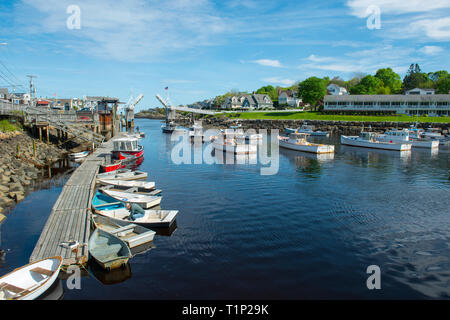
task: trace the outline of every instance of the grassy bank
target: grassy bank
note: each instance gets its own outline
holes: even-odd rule
[[[424,116],[415,117],[403,115],[387,116],[372,116],[350,115],[333,115],[321,114],[317,112],[269,112],[254,112],[230,113],[224,114],[231,119],[248,119],[289,120],[313,120],[336,121],[361,121],[384,122],[417,122],[450,123],[450,116],[442,117],[422,117]]]
[[[17,125],[8,121],[7,119],[4,119],[0,121],[0,132],[12,132],[17,130],[21,130],[21,128]]]

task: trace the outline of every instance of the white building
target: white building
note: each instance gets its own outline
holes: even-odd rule
[[[329,84],[327,88],[328,94],[333,95],[348,95],[347,89],[343,87],[341,87],[335,84]]]
[[[324,97],[324,111],[330,111],[369,112],[381,112],[414,115],[445,116],[450,115],[450,94],[410,94],[408,95],[328,95]]]
[[[286,105],[297,108],[299,107],[302,101],[302,99],[297,98],[297,97],[296,93],[291,90],[281,92],[278,96],[278,104],[281,106]]]
[[[410,90],[409,90],[404,93],[407,95],[431,95],[435,94],[435,90],[433,89],[427,89],[415,88]]]

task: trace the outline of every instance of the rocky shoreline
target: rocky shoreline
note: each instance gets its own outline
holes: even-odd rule
[[[265,120],[260,119],[256,120],[239,119],[239,121],[242,125],[243,129],[249,129],[251,128],[256,130],[263,129],[278,129],[282,133],[285,128],[299,128],[304,124],[313,125],[316,130],[326,131],[335,134],[358,135],[360,132],[362,127],[367,128],[374,132],[383,132],[390,129],[397,129],[408,128],[416,123],[398,122],[377,122],[339,121],[307,120]],[[204,128],[222,128],[227,127],[233,124],[236,121],[232,119],[210,118],[203,118],[202,123]],[[430,127],[439,129],[442,134],[450,134],[450,123],[419,123],[418,127],[423,129]],[[187,126],[191,125],[190,119],[186,118],[184,119],[177,119],[176,122],[178,125]]]
[[[23,200],[28,190],[42,177],[41,172],[45,166],[50,166],[52,163],[65,156],[67,150],[52,144],[46,144],[30,136],[26,132],[18,131],[13,132],[0,133],[0,152],[1,156],[0,165],[0,213],[8,210],[17,203]],[[33,141],[36,147],[36,156],[34,156],[33,145]]]

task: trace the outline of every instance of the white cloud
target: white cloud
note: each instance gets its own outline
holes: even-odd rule
[[[404,14],[409,13],[428,12],[433,11],[437,9],[450,8],[450,1],[446,0],[436,0],[425,2],[422,0],[348,0],[346,4],[351,10],[351,14],[361,18],[367,17],[367,8],[371,6],[378,6],[381,10],[381,14]]]
[[[446,41],[450,40],[450,17],[445,18],[437,19],[426,19],[415,21],[410,24],[411,32],[424,32],[426,36],[432,39],[437,40],[441,40]]]
[[[419,50],[421,52],[427,55],[435,55],[439,53],[443,52],[444,49],[442,47],[436,46],[425,46]]]
[[[64,44],[77,52],[124,61],[144,61],[157,57],[164,57],[169,53],[179,50],[186,50],[210,45],[219,41],[217,35],[223,33],[228,29],[228,25],[215,11],[208,0],[168,0],[162,1],[126,0],[118,0],[113,2],[106,0],[78,0],[77,4],[81,10],[81,30],[69,30],[66,26],[66,21],[69,16],[66,12],[66,8],[74,2],[71,0],[23,0],[17,8],[17,16],[23,27],[20,32],[35,33],[52,33],[64,36]]]
[[[268,77],[270,78],[266,78],[262,79],[263,82],[275,84],[279,84],[287,86],[289,86],[293,85],[296,81],[291,79],[283,79],[276,77]]]
[[[355,51],[351,51],[343,55],[335,56],[323,56],[311,55],[303,59],[303,63],[296,67],[303,72],[312,71],[318,73],[325,73],[319,71],[326,71],[328,76],[343,74],[350,76],[355,73],[363,73],[374,74],[378,69],[383,68],[390,67],[399,72],[404,72],[411,61],[418,62],[423,61],[414,56],[415,50],[402,47],[395,47],[391,45],[376,45],[369,49]]]
[[[261,59],[257,60],[251,61],[260,65],[274,67],[282,67],[281,63],[277,60],[265,59]]]

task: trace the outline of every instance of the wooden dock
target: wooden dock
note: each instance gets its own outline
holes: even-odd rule
[[[95,190],[96,176],[99,170],[100,166],[110,154],[113,146],[111,139],[101,145],[90,155],[85,160],[73,173],[65,185],[53,207],[50,215],[31,255],[30,262],[53,256],[61,256],[63,259],[63,265],[67,266],[75,264],[85,264],[88,259],[88,249],[87,245],[90,234],[90,213],[91,203]],[[68,248],[61,245],[73,240],[77,241],[80,245],[78,252],[73,252]]]

